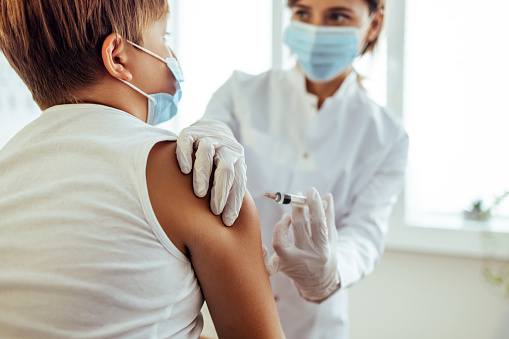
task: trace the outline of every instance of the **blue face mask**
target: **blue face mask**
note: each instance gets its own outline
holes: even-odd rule
[[[284,38],[284,42],[297,57],[299,64],[306,75],[311,80],[317,82],[325,82],[333,79],[345,71],[359,54],[360,50],[360,45],[359,28],[355,27],[316,26],[297,21],[292,21],[285,31]]]
[[[127,42],[139,49],[151,55],[167,64],[177,81],[176,91],[173,96],[167,93],[147,94],[128,82],[122,79],[118,79],[123,82],[135,90],[148,98],[148,106],[147,123],[151,125],[156,125],[168,121],[176,115],[178,110],[178,104],[181,98],[182,94],[180,83],[184,81],[182,70],[178,61],[175,57],[171,57],[165,59],[154,53],[128,40]]]

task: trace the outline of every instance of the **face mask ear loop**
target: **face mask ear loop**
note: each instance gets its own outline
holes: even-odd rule
[[[135,43],[128,40],[126,40],[128,43],[141,50],[158,59],[165,63],[166,63],[165,59],[147,49],[143,47],[136,44]],[[173,53],[172,54],[173,56]]]
[[[148,95],[135,86],[128,82],[122,79],[120,79],[116,78],[127,85],[139,93],[143,95],[149,99],[153,104],[155,106],[157,105],[157,101],[152,97]]]
[[[126,40],[128,43],[141,50],[154,57],[168,65],[175,77],[176,75],[174,71],[170,66],[167,60],[154,53],[147,49],[132,42],[128,40]],[[166,46],[172,56],[169,59],[175,60],[175,63],[179,63],[172,49],[168,46]],[[179,81],[184,81],[183,76],[180,76],[178,80]],[[179,72],[181,75],[181,70]],[[180,66],[177,67],[180,69]]]
[[[374,11],[368,18],[364,23],[359,26],[358,27],[359,30],[362,30],[367,26],[372,23],[373,20],[376,14],[376,11]]]
[[[171,59],[172,58],[176,59],[176,56],[172,49],[168,46],[170,45],[166,45],[166,46],[169,51],[171,55]]]

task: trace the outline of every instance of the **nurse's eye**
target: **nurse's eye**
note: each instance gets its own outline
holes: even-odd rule
[[[330,13],[328,20],[329,24],[340,25],[344,25],[348,23],[349,17],[342,13],[332,13],[331,15]]]
[[[302,21],[304,21],[308,20],[310,16],[308,12],[304,10],[295,10],[293,14],[295,18],[297,18]]]

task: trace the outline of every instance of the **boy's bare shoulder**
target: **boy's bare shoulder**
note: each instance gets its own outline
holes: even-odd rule
[[[176,158],[176,142],[160,142],[154,146],[149,155],[146,168],[147,186],[152,207],[161,225],[172,242],[183,252],[188,255],[191,247],[198,248],[214,241],[222,242],[229,238],[247,238],[249,233],[260,234],[258,215],[254,203],[248,192],[246,193],[238,219],[232,227],[226,227],[219,216],[214,215],[210,209],[210,192],[203,198],[199,198],[194,194],[193,185],[193,174],[182,174]]]
[[[172,242],[189,257],[211,314],[216,329],[220,337],[247,338],[284,338],[278,318],[277,312],[268,276],[263,260],[261,244],[261,234],[258,216],[254,203],[250,195],[246,192],[240,214],[233,226],[227,227],[222,222],[221,216],[215,216],[210,209],[210,195],[200,199],[194,195],[192,174],[185,175],[181,172],[175,156],[176,143],[163,142],[156,145],[151,152],[147,164],[147,182],[152,206],[161,225]]]

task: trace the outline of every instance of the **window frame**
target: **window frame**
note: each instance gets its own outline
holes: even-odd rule
[[[509,251],[503,249],[504,246],[495,246],[487,250],[485,236],[488,232],[495,237],[498,244],[509,244],[509,233],[497,227],[505,221],[499,219],[492,220],[492,222],[472,222],[464,221],[461,228],[451,228],[440,222],[419,225],[408,221],[405,215],[405,192],[404,188],[395,206],[391,217],[388,236],[386,244],[386,248],[394,250],[478,258],[493,257],[499,259],[509,259]],[[406,0],[392,0],[388,2],[386,14],[387,44],[387,107],[399,118],[403,120],[405,53],[404,55]]]

